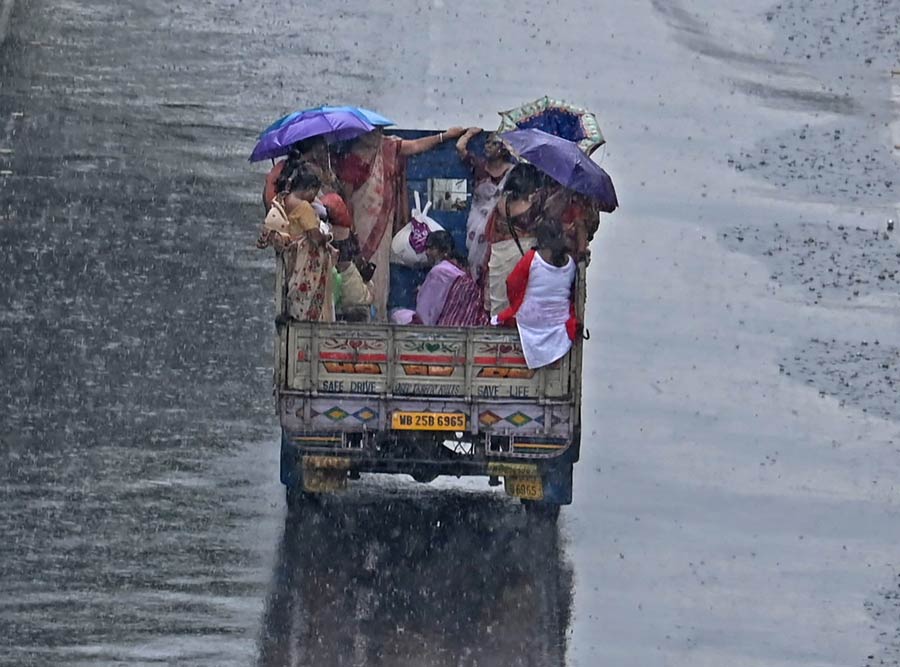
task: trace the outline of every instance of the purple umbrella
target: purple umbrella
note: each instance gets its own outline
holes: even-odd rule
[[[612,181],[608,174],[578,147],[576,143],[547,133],[538,129],[522,129],[503,133],[500,136],[519,157],[531,163],[538,169],[551,177],[565,187],[580,193],[596,201],[603,212],[612,212],[617,208],[618,202]]]
[[[250,157],[251,162],[287,155],[295,142],[322,135],[329,141],[341,141],[355,138],[375,129],[375,126],[363,117],[347,109],[324,110],[317,109],[303,112],[284,126],[264,134],[257,143]]]
[[[394,125],[393,121],[373,111],[362,107],[346,106],[321,106],[294,112],[286,115],[276,121],[264,130],[260,135],[260,137],[270,132],[280,129],[307,114],[318,112],[320,113],[338,111],[349,111],[360,117],[375,126],[380,126],[384,127]]]

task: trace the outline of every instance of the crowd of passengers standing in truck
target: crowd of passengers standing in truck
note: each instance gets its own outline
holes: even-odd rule
[[[532,369],[551,363],[566,354],[578,333],[572,294],[578,262],[589,262],[589,244],[599,225],[599,208],[590,198],[564,187],[529,163],[518,162],[495,133],[487,137],[482,156],[469,150],[470,139],[482,129],[454,127],[413,141],[387,135],[379,128],[350,141],[329,144],[321,136],[294,143],[287,158],[275,164],[267,175],[263,195],[266,215],[257,244],[259,248],[273,247],[284,262],[286,271],[286,314],[295,320],[330,322],[338,320],[387,322],[444,326],[517,326],[526,360]],[[409,243],[420,242],[431,269],[417,290],[415,309],[388,309],[391,244],[394,235],[408,225],[410,213],[406,180],[406,159],[433,149],[448,141],[455,141],[459,157],[472,172],[473,188],[466,229],[466,249],[455,247],[451,234],[437,229]]]

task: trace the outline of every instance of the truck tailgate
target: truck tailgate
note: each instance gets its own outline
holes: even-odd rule
[[[576,384],[572,371],[574,351],[550,367],[534,370],[527,368],[516,331],[482,328],[460,329],[369,324],[360,325],[292,322],[282,329],[280,343],[285,366],[282,393],[291,400],[289,409],[283,405],[282,418],[316,428],[344,431],[388,428],[393,410],[461,412],[468,416],[469,432],[571,435]]]

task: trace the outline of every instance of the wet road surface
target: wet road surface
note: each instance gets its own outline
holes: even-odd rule
[[[478,7],[445,3],[319,8],[288,3],[32,2],[17,2],[0,56],[0,360],[0,442],[6,455],[0,470],[0,603],[2,664],[381,665],[808,665],[897,664],[896,544],[900,442],[896,399],[897,291],[885,218],[896,215],[897,161],[891,154],[889,70],[898,32],[887,3],[699,3],[567,4],[567,11],[548,16],[540,2]],[[253,249],[261,168],[244,162],[257,130],[288,109],[323,102],[364,103],[409,126],[494,125],[495,112],[544,93],[557,94],[597,110],[609,142],[603,162],[615,179],[623,207],[604,224],[593,254],[585,413],[590,441],[576,470],[575,504],[563,512],[559,530],[529,526],[516,505],[479,484],[418,485],[367,477],[348,494],[298,514],[286,515],[277,478],[277,430],[271,403],[270,258]]]
[[[260,642],[260,665],[320,664],[451,665],[561,665],[564,661],[572,598],[571,571],[561,553],[556,526],[530,522],[506,502],[473,498],[457,493],[402,493],[391,499],[387,488],[366,488],[362,498],[353,496],[303,509],[287,518]]]

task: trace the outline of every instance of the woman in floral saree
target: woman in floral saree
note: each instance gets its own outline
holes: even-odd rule
[[[300,164],[293,172],[279,176],[277,187],[278,192],[267,215],[257,244],[258,248],[274,247],[283,263],[287,279],[286,302],[287,315],[302,321],[335,321],[332,268],[334,264],[334,250],[330,244],[330,234],[327,226],[322,223],[312,204],[321,185],[319,177],[308,165]]]

